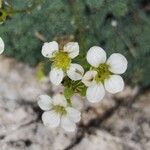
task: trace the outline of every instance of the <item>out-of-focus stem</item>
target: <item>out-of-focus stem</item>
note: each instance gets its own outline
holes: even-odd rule
[[[134,47],[130,41],[125,37],[121,31],[117,31],[118,34],[124,43],[128,48],[131,55],[135,58],[136,56],[135,48]]]
[[[0,9],[2,6],[2,0],[0,0]]]

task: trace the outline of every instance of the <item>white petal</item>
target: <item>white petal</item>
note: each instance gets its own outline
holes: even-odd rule
[[[74,122],[79,122],[81,118],[81,113],[77,110],[72,107],[67,107],[69,108],[66,108],[69,118]]]
[[[91,47],[87,53],[87,56],[86,57],[89,64],[94,67],[98,67],[100,64],[105,63],[106,59],[106,53],[101,47],[97,46],[92,46],[94,47]]]
[[[0,36],[0,53],[1,55],[4,50],[4,42]]]
[[[88,101],[92,102],[92,103],[101,101],[104,97],[105,95],[105,90],[102,84],[100,84],[102,83],[91,86],[87,88],[86,94]]]
[[[42,95],[38,97],[38,103],[39,107],[43,110],[50,110],[52,107],[52,101],[51,97],[50,97],[47,95]]]
[[[107,63],[110,67],[109,70],[113,73],[117,74],[121,74],[125,72],[127,68],[127,60],[123,55],[118,53],[115,53],[113,54],[108,58]]]
[[[50,80],[54,85],[58,85],[62,82],[64,75],[64,73],[62,69],[53,68],[50,72],[50,76],[49,74],[50,78]]]
[[[113,94],[119,92],[123,90],[124,86],[124,82],[121,76],[117,75],[111,75],[110,78],[105,80],[104,83],[105,87],[107,91]]]
[[[67,106],[67,102],[65,96],[61,94],[56,94],[55,96],[54,94],[52,101],[53,99],[53,105],[60,105],[66,107]]]
[[[45,126],[49,126],[53,128],[54,127],[55,127],[59,126],[60,122],[60,115],[54,111],[47,111],[49,112],[44,112],[42,116],[42,120]]]
[[[78,64],[74,64],[76,63],[73,64],[73,62],[70,66],[71,67],[67,70],[67,74],[70,79],[76,81],[81,79],[84,73],[84,70],[82,66]]]
[[[91,86],[95,84],[96,84],[95,77],[97,74],[97,73],[98,72],[94,71],[90,70],[92,71],[87,71],[84,76],[83,75],[82,82],[87,86]]]
[[[70,58],[74,58],[79,55],[79,46],[77,42],[71,42],[67,43],[64,47],[64,51],[69,53]]]
[[[69,119],[69,117],[65,116],[63,118],[62,116],[61,123],[61,127],[65,130],[69,132],[74,132],[76,128],[76,126],[74,122]]]
[[[44,43],[44,45],[42,47],[42,51],[41,52],[43,56],[48,58],[52,58],[54,55],[58,50],[59,49],[58,44],[56,41],[52,41],[54,42],[51,42],[47,43],[49,42]]]

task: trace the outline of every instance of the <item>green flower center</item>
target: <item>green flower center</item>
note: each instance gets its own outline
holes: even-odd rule
[[[53,106],[53,108],[57,113],[62,115],[66,115],[67,113],[64,107],[59,105],[55,105],[57,106]]]
[[[58,68],[60,68],[64,70],[68,70],[66,69],[70,66],[71,62],[71,59],[68,54],[69,53],[62,52],[64,51],[60,51],[56,53],[54,60],[54,66]]]
[[[99,64],[101,65],[97,68],[94,69],[97,71],[97,75],[96,75],[95,79],[97,83],[102,82],[104,82],[105,79],[110,78],[108,77],[112,74],[111,73],[109,70],[109,66],[108,65],[104,63],[105,64]]]

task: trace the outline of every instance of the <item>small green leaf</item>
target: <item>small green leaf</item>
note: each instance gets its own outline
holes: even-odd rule
[[[87,88],[85,87],[81,89],[83,90],[80,91],[80,95],[84,97],[85,95],[86,97],[86,92]]]
[[[71,88],[66,87],[64,91],[64,96],[67,98],[65,99],[69,99],[73,96],[74,92]]]
[[[6,10],[2,9],[0,9],[0,23],[1,25],[4,21],[5,22],[7,15],[7,14]]]

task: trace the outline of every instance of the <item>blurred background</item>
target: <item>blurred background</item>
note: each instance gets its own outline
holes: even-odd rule
[[[4,0],[0,9],[0,37],[2,37],[5,43],[5,50],[2,56],[0,56],[0,142],[2,150],[42,150],[81,150],[85,149],[90,150],[107,150],[111,148],[113,150],[150,150],[150,91],[149,93],[150,77],[150,4],[149,0],[25,0]],[[41,94],[46,93],[51,94],[62,89],[53,87],[46,81],[41,82],[35,78],[43,74],[38,69],[40,65],[44,60],[41,54],[41,49],[43,42],[55,40],[62,44],[71,41],[77,41],[80,46],[80,56],[75,60],[86,68],[86,52],[91,46],[98,45],[104,48],[109,55],[115,52],[119,52],[127,57],[129,64],[128,69],[124,76],[126,83],[126,87],[124,91],[115,95],[106,95],[105,99],[100,104],[92,105],[82,100],[77,96],[73,97],[76,108],[82,110],[82,119],[76,132],[71,134],[66,133],[60,129],[53,130],[45,128],[41,122],[41,116],[42,112],[38,107],[36,103],[36,97]]]

